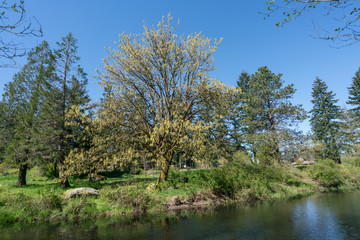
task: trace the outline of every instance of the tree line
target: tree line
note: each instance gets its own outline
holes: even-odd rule
[[[265,166],[293,161],[297,156],[312,160],[329,158],[340,164],[342,153],[359,154],[360,70],[356,73],[350,86],[348,103],[352,108],[348,110],[339,108],[334,93],[328,89],[326,83],[318,78],[314,81],[312,91],[312,110],[307,113],[302,107],[291,102],[295,89],[293,84],[285,85],[281,74],[274,73],[266,66],[260,68],[254,73],[241,72],[236,87],[228,86],[210,77],[208,73],[215,69],[213,55],[221,41],[209,39],[201,34],[192,34],[186,37],[177,35],[169,16],[154,27],[145,26],[142,34],[121,34],[115,48],[108,48],[103,68],[97,75],[104,90],[103,98],[96,102],[91,102],[86,90],[87,76],[79,65],[79,58],[77,54],[77,41],[71,33],[61,39],[53,50],[45,40],[29,52],[27,64],[14,76],[12,81],[5,85],[4,93],[0,102],[0,161],[9,163],[19,168],[18,185],[26,185],[26,173],[29,167],[38,166],[50,177],[58,177],[61,187],[69,187],[68,177],[72,175],[87,177],[95,181],[103,172],[116,170],[129,171],[153,168],[161,169],[157,185],[166,180],[171,165],[197,167],[218,167],[234,161],[240,161],[244,164],[258,164]],[[310,116],[311,134],[305,135],[296,130],[296,125]]]

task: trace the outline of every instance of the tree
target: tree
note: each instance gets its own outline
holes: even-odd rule
[[[280,161],[281,154],[280,149],[286,136],[292,132],[290,127],[305,118],[305,112],[300,105],[294,105],[289,101],[295,92],[292,84],[283,87],[284,82],[281,78],[283,74],[276,74],[272,72],[266,67],[260,67],[257,72],[251,75],[245,72],[240,75],[238,83],[238,87],[242,90],[242,97],[244,100],[240,110],[242,113],[242,122],[245,129],[247,141],[250,145],[250,148],[253,153],[254,157],[264,164],[269,164],[272,160]]]
[[[323,30],[322,33],[317,32],[320,39],[345,41],[349,44],[357,43],[360,39],[360,31],[358,23],[360,16],[359,0],[304,0],[306,1],[298,0],[281,0],[279,5],[275,0],[266,3],[268,6],[267,16],[271,15],[283,8],[282,14],[286,17],[284,19],[276,23],[277,28],[293,20],[308,11],[318,8],[322,8],[327,16],[331,17],[339,22],[339,26],[332,30]]]
[[[86,74],[78,64],[80,59],[77,55],[77,41],[70,32],[67,36],[62,38],[62,41],[57,43],[58,48],[54,51],[54,55],[56,63],[55,68],[55,78],[49,79],[47,91],[45,92],[46,100],[43,105],[42,114],[43,119],[41,132],[42,138],[42,147],[44,145],[43,158],[53,159],[53,173],[56,173],[58,166],[59,170],[60,187],[69,187],[68,179],[65,170],[66,167],[64,163],[66,157],[69,153],[71,148],[75,147],[71,138],[66,137],[75,133],[83,126],[71,127],[66,126],[66,112],[70,110],[73,106],[80,106],[88,103],[89,99],[86,88],[87,80]]]
[[[346,109],[341,109],[340,126],[340,132],[341,146],[343,151],[347,154],[352,154],[356,151],[356,147],[359,143],[360,132],[359,131],[359,124],[358,116],[351,111]]]
[[[210,39],[204,37],[200,34],[193,34],[186,37],[180,37],[175,34],[175,30],[171,25],[171,18],[169,14],[167,23],[163,18],[156,27],[151,28],[144,24],[144,33],[140,35],[133,35],[121,34],[116,49],[108,49],[109,55],[104,61],[104,71],[100,76],[103,86],[112,91],[103,102],[99,116],[100,126],[111,126],[112,131],[106,138],[102,138],[102,144],[117,143],[113,148],[106,148],[110,151],[117,151],[112,156],[117,159],[134,159],[145,154],[150,157],[156,159],[161,166],[161,172],[156,185],[160,185],[166,178],[175,153],[180,150],[187,151],[203,140],[199,137],[207,125],[197,120],[200,105],[204,100],[220,99],[229,91],[224,85],[210,79],[208,73],[214,69],[212,56],[218,45],[217,41],[212,45]],[[106,159],[104,154],[100,157]]]
[[[339,120],[341,112],[340,111],[340,107],[336,105],[339,99],[335,99],[335,95],[332,91],[328,91],[328,88],[325,82],[318,78],[313,82],[312,95],[313,99],[310,101],[313,103],[313,107],[311,111],[310,110],[311,116],[310,123],[315,139],[325,145],[325,149],[323,153],[323,158],[327,158],[332,159],[336,162],[341,163],[340,156],[340,145],[339,141],[340,133],[340,125]]]
[[[0,32],[1,36],[0,43],[0,58],[7,60],[1,64],[2,68],[10,64],[14,64],[14,58],[24,56],[26,53],[26,49],[22,44],[10,39],[14,37],[20,37],[33,36],[38,37],[42,36],[42,29],[39,23],[36,20],[36,24],[34,27],[32,20],[26,16],[26,13],[24,5],[24,1],[13,1],[1,0],[0,5]]]
[[[360,123],[360,69],[356,72],[351,85],[349,88],[349,99],[346,104],[349,104],[354,107],[350,109],[350,111],[353,115],[356,120],[356,121]]]
[[[3,125],[7,129],[3,129],[7,142],[2,142],[5,146],[5,159],[10,162],[15,163],[19,168],[19,172],[17,185],[26,185],[26,173],[30,163],[35,161],[39,154],[39,147],[37,143],[37,133],[39,126],[39,113],[41,105],[44,100],[43,91],[46,81],[53,73],[54,68],[52,55],[47,42],[44,42],[29,52],[28,57],[28,63],[23,67],[19,73],[15,74],[13,81],[6,85],[2,103],[6,104],[2,109],[4,110],[2,120]]]
[[[203,101],[199,106],[199,113],[198,120],[207,124],[208,128],[204,132],[204,141],[201,147],[191,150],[192,157],[196,157],[198,159],[202,159],[204,166],[219,166],[232,160],[232,156],[236,151],[243,150],[242,141],[241,130],[239,126],[239,116],[238,107],[240,99],[239,96],[239,92],[234,92],[233,95],[229,94],[224,94],[222,100],[221,98],[222,103],[214,104],[214,100],[208,101]],[[225,108],[218,106],[225,105]]]

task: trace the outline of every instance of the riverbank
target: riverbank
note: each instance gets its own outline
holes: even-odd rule
[[[314,165],[308,166],[271,166],[263,167],[250,165],[230,164],[223,167],[210,170],[191,170],[171,171],[167,182],[162,185],[161,189],[152,191],[146,189],[148,185],[155,181],[158,175],[158,171],[147,171],[139,174],[119,173],[108,174],[106,179],[95,182],[90,182],[84,179],[74,178],[70,179],[71,188],[82,187],[91,187],[99,190],[99,197],[63,199],[62,195],[68,189],[60,189],[56,181],[42,177],[37,169],[32,169],[28,176],[28,185],[23,187],[15,186],[17,174],[15,169],[8,169],[0,174],[0,225],[3,226],[19,223],[74,221],[82,221],[92,219],[119,216],[128,217],[147,214],[176,214],[180,212],[214,208],[220,206],[231,204],[243,205],[252,204],[257,202],[270,203],[275,201],[299,198],[326,192],[341,191],[351,191],[360,188],[360,168],[346,164],[336,165],[330,161],[322,161]]]

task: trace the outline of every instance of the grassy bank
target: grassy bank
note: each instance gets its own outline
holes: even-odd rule
[[[230,204],[248,204],[256,202],[270,202],[303,197],[318,193],[330,191],[346,191],[360,188],[360,168],[349,164],[336,165],[331,161],[326,160],[310,166],[271,166],[263,167],[250,165],[230,164],[223,167],[209,170],[191,170],[171,171],[168,179],[159,190],[149,191],[145,189],[149,184],[155,181],[158,175],[158,171],[147,171],[139,174],[117,173],[108,174],[106,179],[95,182],[90,182],[85,179],[71,178],[70,182],[73,188],[78,187],[90,187],[98,189],[100,193],[98,197],[63,199],[62,195],[67,189],[60,189],[57,182],[40,175],[40,171],[35,168],[30,171],[28,177],[28,185],[23,187],[14,186],[17,178],[16,170],[12,169],[3,170],[0,174],[0,226],[16,223],[71,221],[78,221],[102,217],[121,216],[129,216],[143,214],[169,214],[180,211],[198,209],[206,209],[216,206]]]

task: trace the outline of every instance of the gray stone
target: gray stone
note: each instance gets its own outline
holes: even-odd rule
[[[97,196],[99,195],[99,191],[95,189],[86,187],[80,187],[82,188],[70,189],[65,192],[64,193],[62,197],[65,199],[74,198],[72,197],[81,196]]]
[[[311,160],[307,161],[305,161],[304,160],[303,165],[311,165],[315,164],[315,162]]]

